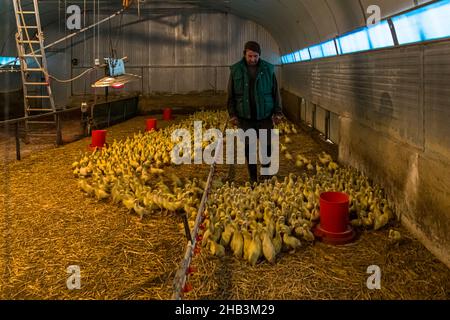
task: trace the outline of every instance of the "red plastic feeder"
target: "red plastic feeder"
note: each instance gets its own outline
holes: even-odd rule
[[[339,192],[325,192],[320,195],[320,224],[314,229],[314,234],[324,242],[329,244],[340,245],[352,242],[355,236],[355,233],[349,222],[349,198],[347,194]]]
[[[157,128],[157,120],[153,118],[151,118],[146,120],[146,131],[150,131],[158,129]]]
[[[93,130],[92,133],[92,142],[89,147],[92,149],[96,148],[100,149],[106,145],[106,138],[107,130]]]
[[[163,120],[168,121],[173,119],[172,114],[172,109],[170,108],[165,108],[163,111]]]

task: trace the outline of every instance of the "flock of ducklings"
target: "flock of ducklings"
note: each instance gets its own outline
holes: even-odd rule
[[[350,211],[351,223],[354,227],[377,230],[385,226],[394,216],[393,212],[379,186],[371,186],[367,178],[354,169],[340,167],[332,171],[321,171],[313,176],[307,175],[297,176],[292,173],[281,182],[275,177],[262,183],[253,185],[237,186],[227,183],[213,193],[209,199],[204,221],[201,226],[203,230],[201,239],[202,245],[208,249],[211,254],[219,257],[224,256],[228,248],[235,257],[246,260],[253,265],[263,257],[272,264],[280,252],[285,251],[293,252],[305,242],[313,242],[315,238],[312,230],[318,222],[320,217],[319,202],[321,192],[334,191],[346,192],[350,198]]]
[[[293,252],[301,246],[303,242],[313,242],[315,238],[312,231],[320,217],[319,202],[320,192],[339,191],[346,192],[350,197],[351,224],[355,227],[378,230],[386,225],[395,215],[384,196],[381,188],[370,184],[368,178],[354,169],[340,166],[327,154],[322,152],[314,162],[301,154],[295,155],[295,167],[306,169],[301,176],[291,174],[281,182],[275,177],[260,184],[239,186],[230,183],[222,184],[221,180],[214,181],[214,190],[210,196],[202,225],[201,242],[214,256],[223,257],[228,249],[238,258],[243,259],[254,265],[262,256],[272,264],[280,252],[285,251]],[[81,190],[100,201],[110,199],[115,203],[121,205],[143,217],[155,211],[165,210],[180,213],[187,213],[192,227],[206,182],[198,179],[180,178],[173,173],[169,173],[166,167],[172,165],[171,155],[174,145],[171,136],[175,129],[188,129],[192,137],[196,134],[193,125],[194,121],[202,121],[203,129],[221,128],[227,117],[225,112],[217,112],[198,112],[184,120],[160,130],[134,134],[123,141],[116,141],[101,150],[84,154],[79,161],[72,164],[74,174],[78,179],[78,184]],[[281,144],[281,151],[289,162],[294,160],[287,147],[292,141],[289,135],[298,133],[295,125],[286,121],[276,125],[284,139]],[[201,144],[203,149],[212,141]],[[397,233],[391,237],[400,237]]]
[[[165,210],[175,212],[185,212],[191,216],[195,216],[199,202],[205,186],[205,182],[197,179],[181,179],[173,173],[167,173],[164,168],[172,164],[171,153],[174,146],[171,135],[175,129],[189,129],[191,136],[194,136],[194,121],[202,121],[203,129],[216,128],[224,124],[226,117],[226,112],[199,112],[184,120],[160,130],[134,134],[132,138],[128,137],[123,141],[116,141],[101,150],[84,154],[79,161],[72,163],[73,173],[78,179],[78,184],[82,191],[99,200],[111,199],[115,203],[120,204],[142,217],[158,210]],[[210,143],[203,142],[202,149]]]

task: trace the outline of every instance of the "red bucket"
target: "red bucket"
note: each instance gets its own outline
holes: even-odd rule
[[[153,118],[151,118],[146,120],[146,131],[150,131],[158,129],[157,128],[157,120]]]
[[[336,233],[345,232],[349,223],[349,198],[347,194],[338,192],[325,192],[320,195],[320,222],[322,229],[331,232]]]
[[[163,111],[163,120],[167,121],[172,120],[172,109],[170,108],[165,108]]]
[[[101,148],[105,145],[106,139],[107,130],[93,130],[92,133],[92,142],[90,146],[92,148]]]
[[[349,222],[349,197],[347,194],[339,192],[325,192],[320,195],[320,225],[315,230],[315,235],[323,240],[324,242],[332,244],[345,244],[353,241],[355,234]]]

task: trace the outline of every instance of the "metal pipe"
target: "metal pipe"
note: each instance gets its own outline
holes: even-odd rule
[[[182,291],[186,283],[187,273],[189,267],[191,262],[196,243],[197,236],[199,227],[202,221],[203,215],[214,175],[215,171],[215,168],[220,152],[216,152],[214,160],[211,166],[206,185],[197,214],[193,230],[191,235],[191,239],[188,243],[183,260],[182,260],[180,269],[177,272],[173,284],[174,292],[172,296],[172,300],[180,300]],[[221,133],[225,132],[229,119],[228,117]],[[220,138],[218,145],[223,147],[223,138]]]

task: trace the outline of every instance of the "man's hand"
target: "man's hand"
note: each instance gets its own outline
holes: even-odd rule
[[[229,121],[233,126],[237,126],[238,124],[238,118],[236,117],[231,117]]]
[[[272,116],[272,120],[275,125],[276,125],[282,122],[283,118],[283,114],[275,114]]]

